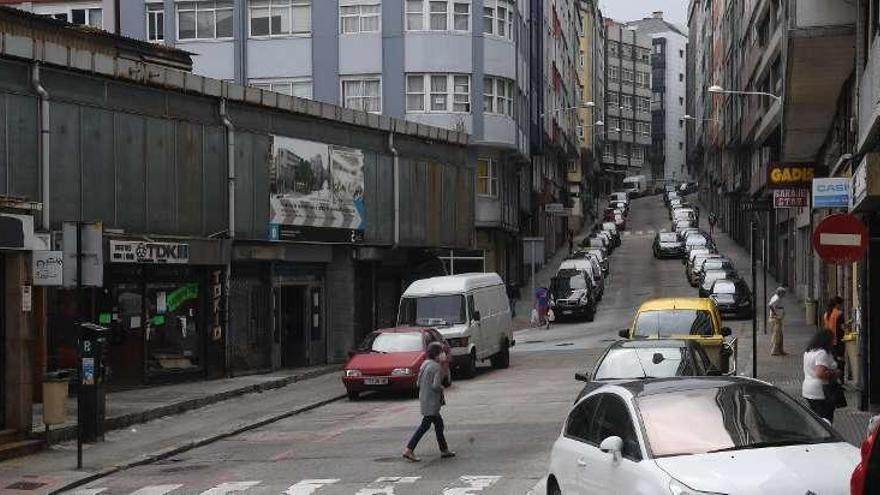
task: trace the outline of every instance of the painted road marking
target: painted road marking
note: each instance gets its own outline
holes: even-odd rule
[[[397,484],[411,484],[416,482],[421,477],[381,477],[370,484],[377,485],[382,485],[382,486],[371,488],[363,488],[356,492],[356,495],[394,495],[394,486]]]
[[[223,495],[245,491],[252,487],[261,483],[261,481],[242,481],[240,482],[229,482],[220,484],[215,487],[201,493],[200,495]]]
[[[101,493],[107,490],[107,488],[94,488],[92,489],[81,489],[76,491],[71,494],[73,495],[96,495]]]
[[[170,492],[183,486],[182,484],[167,484],[163,485],[155,485],[146,487],[136,491],[130,495],[164,495]]]
[[[325,486],[334,484],[340,481],[339,479],[305,479],[289,487],[283,494],[286,495],[312,495],[319,489]]]
[[[468,485],[465,487],[444,488],[443,495],[473,495],[483,490],[492,486],[500,480],[502,476],[460,476],[459,481]]]
[[[862,238],[859,234],[845,234],[819,233],[819,244],[833,246],[861,246]]]

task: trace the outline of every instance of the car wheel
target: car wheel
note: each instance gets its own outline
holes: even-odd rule
[[[498,369],[505,369],[509,367],[510,359],[509,344],[507,340],[505,339],[502,344],[501,349],[498,353],[491,358],[491,363],[493,368]]]
[[[476,374],[476,352],[474,348],[469,355],[468,362],[460,368],[460,373],[463,378],[473,378]]]
[[[354,391],[348,391],[347,394],[348,399],[352,401],[358,400],[359,396],[360,396],[360,392]]]

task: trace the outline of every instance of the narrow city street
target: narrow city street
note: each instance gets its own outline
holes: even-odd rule
[[[253,494],[327,495],[336,494],[526,494],[546,475],[549,450],[561,427],[561,422],[581,385],[572,378],[576,370],[590,368],[602,349],[617,338],[617,331],[627,326],[637,306],[647,298],[666,296],[691,296],[695,292],[686,283],[679,260],[654,260],[650,249],[653,233],[669,224],[659,195],[634,201],[622,246],[613,254],[608,288],[594,322],[558,322],[549,329],[531,329],[518,332],[510,369],[497,371],[485,366],[474,380],[458,380],[448,393],[444,416],[451,448],[459,454],[453,459],[440,459],[432,431],[427,434],[417,451],[424,461],[415,465],[400,458],[400,451],[419,420],[418,401],[407,397],[367,396],[355,402],[344,400],[183,454],[155,464],[127,470],[92,483],[74,492],[81,495],[135,493],[139,495],[248,493]],[[732,322],[731,327],[742,328],[749,322]]]

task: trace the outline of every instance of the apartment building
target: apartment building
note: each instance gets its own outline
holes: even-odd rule
[[[598,201],[600,194],[601,172],[601,150],[604,124],[603,119],[605,79],[605,22],[596,0],[581,0],[579,4],[583,26],[580,41],[579,67],[581,86],[581,92],[578,111],[580,120],[578,130],[581,152],[581,161],[572,163],[568,173],[568,182],[572,205],[573,223],[590,223],[596,220],[598,213]]]
[[[688,179],[685,156],[686,76],[686,66],[687,38],[686,29],[664,19],[662,11],[654,11],[651,16],[636,21],[628,22],[626,26],[651,38],[652,46],[651,65],[652,69],[651,130],[652,142],[650,150],[651,171],[654,178],[674,182]]]
[[[606,191],[610,191],[624,176],[642,174],[653,177],[649,159],[652,142],[651,87],[651,58],[653,47],[650,37],[617,21],[606,19],[606,25],[604,127],[604,142],[602,158],[603,170],[610,178],[606,183]]]

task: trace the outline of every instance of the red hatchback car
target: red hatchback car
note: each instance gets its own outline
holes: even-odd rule
[[[447,377],[449,372],[448,358],[451,354],[449,345],[435,328],[413,327],[397,327],[380,329],[369,334],[358,350],[352,352],[349,360],[345,366],[342,379],[350,400],[356,400],[360,393],[371,390],[388,391],[417,391],[417,379],[420,368],[427,357],[427,346],[433,342],[440,342],[445,352],[441,356],[441,363],[447,371]]]
[[[868,434],[861,447],[861,461],[854,471],[851,478],[851,495],[870,495],[880,492],[880,416],[875,416],[870,422]]]

